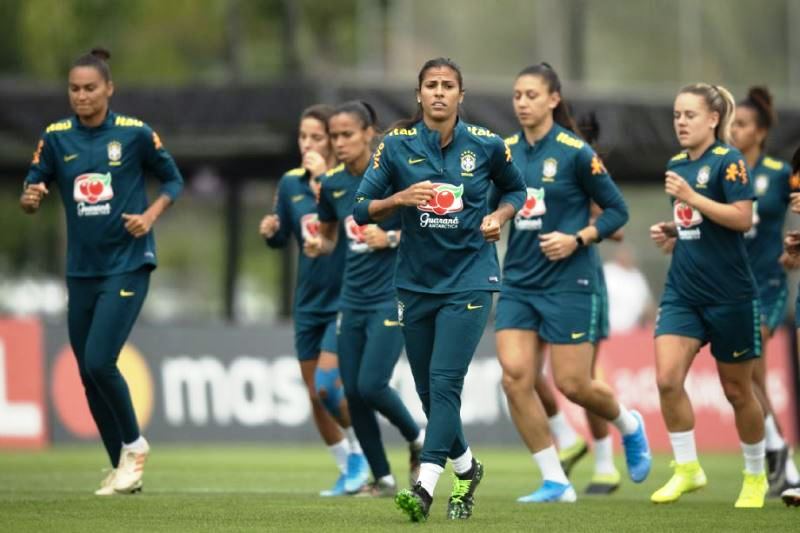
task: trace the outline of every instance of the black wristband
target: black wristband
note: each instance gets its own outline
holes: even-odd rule
[[[581,235],[579,234],[575,234],[575,239],[579,248],[585,246],[585,242]]]

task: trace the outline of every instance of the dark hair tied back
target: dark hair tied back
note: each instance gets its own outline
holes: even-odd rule
[[[88,53],[81,56],[73,63],[72,67],[84,67],[86,66],[94,68],[98,71],[106,82],[111,81],[111,72],[108,63],[111,57],[111,53],[106,48],[95,47]]]
[[[773,106],[773,98],[766,86],[754,86],[749,89],[747,96],[739,105],[753,109],[756,113],[756,119],[758,127],[767,130],[774,126],[777,121],[775,112]]]
[[[336,107],[333,113],[333,116],[344,113],[351,114],[357,117],[361,123],[364,130],[370,127],[377,129],[377,115],[373,107],[368,103],[362,100],[353,100],[341,104]]]
[[[553,111],[553,118],[556,123],[565,128],[575,133],[580,133],[569,111],[568,105],[563,95],[561,82],[557,73],[549,63],[542,62],[536,65],[529,66],[520,71],[517,78],[527,75],[540,77],[546,84],[550,93],[558,92],[561,97],[561,101]]]

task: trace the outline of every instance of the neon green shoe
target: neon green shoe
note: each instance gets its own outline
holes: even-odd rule
[[[566,476],[569,476],[571,470],[579,460],[587,454],[589,449],[586,441],[582,438],[578,437],[576,443],[569,447],[559,450],[559,459]]]
[[[603,495],[611,494],[619,488],[621,481],[621,475],[616,469],[611,473],[595,473],[592,478],[590,483],[585,490],[586,494]]]
[[[673,461],[670,465],[674,470],[674,474],[665,485],[652,494],[651,499],[652,503],[669,503],[677,501],[683,494],[697,490],[707,485],[707,479],[705,474],[698,461],[694,461],[683,464],[678,464]]]
[[[767,480],[766,473],[754,474],[750,474],[744,471],[744,477],[742,489],[735,504],[735,508],[763,508],[766,495],[769,488]]]

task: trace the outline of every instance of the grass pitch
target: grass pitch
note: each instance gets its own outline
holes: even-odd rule
[[[671,505],[655,506],[649,502],[649,495],[669,478],[669,457],[657,456],[649,479],[639,486],[627,481],[614,496],[581,496],[591,474],[591,457],[584,458],[571,476],[580,496],[577,504],[520,505],[514,499],[535,489],[540,481],[529,455],[519,446],[504,448],[476,447],[477,455],[486,465],[486,475],[478,491],[474,515],[469,521],[449,522],[444,517],[451,476],[446,471],[437,488],[429,522],[411,525],[389,499],[317,497],[318,490],[330,487],[336,475],[330,457],[322,445],[274,446],[177,447],[155,444],[146,471],[144,493],[133,496],[95,497],[92,493],[103,476],[100,470],[105,460],[99,445],[57,448],[43,452],[0,452],[0,532],[115,532],[296,531],[333,532],[450,530],[479,531],[610,532],[633,531],[663,532],[800,531],[800,508],[787,508],[778,500],[769,500],[762,510],[734,510],[733,505],[741,485],[742,456],[704,454],[701,458],[710,486]],[[390,457],[400,484],[407,483],[407,456],[402,448],[392,449]],[[624,473],[622,458],[617,458],[618,467]]]

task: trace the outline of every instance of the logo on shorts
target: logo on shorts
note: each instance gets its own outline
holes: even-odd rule
[[[734,351],[732,355],[733,355],[733,358],[737,358],[749,352],[750,350],[749,348],[744,350],[738,351]]]
[[[586,333],[584,332],[572,332],[571,334],[571,338],[572,340],[576,340],[580,339],[586,335]]]
[[[418,206],[418,210],[425,212],[431,212],[439,216],[462,211],[464,206],[462,198],[464,190],[464,185],[455,186],[447,183],[433,183],[434,191],[434,197],[424,204]]]
[[[545,188],[539,188],[527,187],[527,198],[522,208],[519,210],[514,219],[515,228],[522,230],[540,230],[542,226],[542,222],[541,217],[546,213],[545,192]]]
[[[471,311],[474,310],[480,309],[484,307],[483,305],[473,305],[472,303],[468,303],[467,306],[467,310]]]
[[[304,241],[305,240],[311,237],[315,237],[319,235],[319,231],[320,225],[318,215],[315,213],[309,213],[301,217],[300,226],[301,224],[301,235]]]
[[[357,224],[353,216],[349,215],[345,220],[345,226],[346,234],[349,240],[349,249],[355,253],[364,253],[372,251],[367,244],[365,238],[365,231],[369,225],[361,225]]]
[[[396,327],[401,325],[401,323],[398,319],[398,321],[394,321],[387,319],[385,319],[383,323],[384,327]]]

